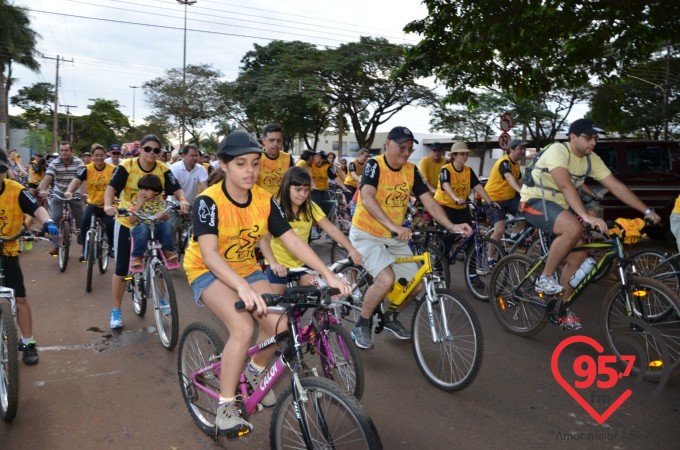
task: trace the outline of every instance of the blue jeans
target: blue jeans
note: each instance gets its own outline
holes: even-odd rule
[[[132,250],[132,257],[141,257],[144,253],[151,235],[150,226],[143,223],[138,223],[131,231],[131,235],[134,239],[134,246]],[[168,221],[157,223],[155,227],[155,236],[161,243],[163,252],[174,251],[173,236],[173,229],[171,224]]]

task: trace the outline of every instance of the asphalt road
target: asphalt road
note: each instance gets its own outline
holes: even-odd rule
[[[253,449],[268,448],[269,410],[254,415],[255,432],[239,441],[214,440],[200,431],[186,411],[177,381],[177,353],[167,351],[160,345],[151,315],[141,319],[134,315],[128,296],[124,303],[125,330],[117,334],[108,330],[111,273],[95,276],[93,292],[85,293],[85,268],[72,256],[66,273],[58,273],[56,260],[48,256],[46,243],[38,243],[20,258],[34,315],[35,333],[40,352],[40,364],[32,367],[22,366],[18,417],[10,424],[0,423],[0,449],[207,449],[214,448]],[[377,336],[375,350],[362,352],[366,375],[366,387],[362,403],[375,422],[385,449],[518,448],[548,448],[675,449],[680,447],[680,378],[670,381],[659,394],[655,394],[656,384],[645,382],[636,383],[629,377],[621,378],[613,388],[584,390],[583,398],[601,413],[628,388],[632,393],[601,426],[558,384],[551,370],[551,356],[559,343],[572,335],[549,326],[533,338],[522,338],[504,332],[496,321],[488,304],[473,300],[463,284],[460,264],[454,268],[454,291],[468,299],[480,318],[484,334],[484,361],[477,380],[461,393],[445,393],[431,386],[417,368],[409,342],[399,341],[388,335]],[[181,328],[196,320],[207,322],[226,336],[226,332],[207,310],[195,306],[183,272],[172,274],[179,304]],[[611,283],[604,281],[586,291],[575,307],[585,325],[582,334],[602,342],[597,321],[600,303]],[[560,357],[560,374],[568,380],[574,380],[572,362],[578,355],[598,356],[594,348],[576,343],[566,348]],[[329,243],[317,245],[320,255],[328,255]]]

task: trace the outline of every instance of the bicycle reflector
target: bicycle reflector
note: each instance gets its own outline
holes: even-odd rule
[[[664,365],[663,361],[661,360],[653,360],[648,363],[648,367],[651,368],[658,369],[663,367]]]
[[[633,291],[633,296],[638,297],[646,297],[647,295],[647,291],[643,289],[637,289]]]
[[[502,297],[503,296],[498,296],[498,302],[501,309],[501,310],[505,311],[505,303]]]

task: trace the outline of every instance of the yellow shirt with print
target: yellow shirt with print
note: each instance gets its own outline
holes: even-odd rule
[[[217,221],[218,231],[218,251],[233,270],[241,276],[245,277],[261,269],[257,262],[255,255],[255,246],[268,232],[268,221],[271,210],[271,195],[265,190],[255,185],[251,190],[251,202],[245,207],[236,205],[226,197],[223,191],[223,183],[217,183],[204,190],[195,201],[194,208],[198,207],[198,214],[214,215]],[[203,260],[200,248],[197,240],[191,239],[185,253],[184,268],[190,284],[197,278],[209,271]],[[205,203],[201,204],[201,197],[209,197],[215,203],[216,211],[208,211]],[[200,209],[206,207],[206,212]]]
[[[24,215],[19,202],[19,197],[24,187],[20,184],[12,180],[4,179],[4,186],[0,195],[0,237],[5,238],[11,237],[17,235],[21,230],[23,226]],[[8,256],[18,256],[20,248],[19,242],[16,240],[2,244],[2,254]]]
[[[276,159],[272,159],[267,156],[266,152],[261,154],[260,158],[259,173],[258,179],[256,184],[264,189],[274,197],[277,197],[283,175],[290,166],[291,168],[291,155],[280,150],[278,157]]]
[[[435,162],[430,156],[426,156],[420,159],[418,164],[418,168],[421,173],[425,179],[430,185],[434,187],[438,186],[439,180],[439,176],[441,168],[446,164],[445,158],[440,158],[439,162]]]
[[[86,166],[87,176],[86,184],[88,197],[86,202],[93,205],[104,204],[104,195],[113,173],[116,167],[110,164],[106,163],[104,168],[101,170],[96,169],[95,164],[91,163]]]
[[[464,165],[462,170],[459,172],[453,167],[453,163],[447,163],[441,170],[447,170],[450,176],[449,180],[451,187],[455,194],[460,199],[467,199],[471,190],[470,186],[471,182],[471,170],[469,166]],[[437,185],[437,189],[434,195],[434,198],[440,205],[455,209],[461,209],[468,208],[466,204],[459,204],[455,202],[443,188],[440,180]]]
[[[500,168],[502,163],[508,161],[512,175],[517,180],[519,180],[521,175],[519,164],[512,161],[509,156],[506,154],[496,162],[492,169],[488,180],[486,184],[485,189],[492,201],[504,201],[513,199],[517,193],[508,182],[504,175],[501,174]]]
[[[289,222],[293,230],[304,242],[308,242],[311,231],[313,221],[317,222],[326,217],[324,213],[316,203],[311,201],[312,217],[307,220],[304,219],[304,215],[300,214],[300,219]],[[278,263],[283,265],[288,268],[295,268],[304,266],[304,263],[291,254],[278,237],[271,240],[271,246],[275,257]]]
[[[394,170],[387,165],[384,154],[373,158],[378,164],[380,172],[379,182],[376,191],[375,199],[380,207],[393,223],[400,225],[404,222],[407,206],[414,183],[415,167],[412,163],[408,162],[399,170]],[[362,195],[359,195],[355,212],[352,222],[353,226],[372,235],[382,237],[391,237],[391,232],[374,218],[365,207],[362,200]]]
[[[119,207],[126,209],[133,205],[139,192],[138,183],[141,178],[146,175],[151,174],[157,175],[160,179],[162,186],[165,187],[165,173],[171,169],[164,163],[156,161],[154,169],[148,172],[144,171],[140,166],[138,162],[139,158],[124,159],[119,166],[124,168],[128,174],[126,185],[122,192],[118,193],[119,201]],[[127,228],[131,228],[128,217],[118,217],[116,220]]]
[[[351,174],[348,167],[348,173],[344,181],[345,186],[350,186],[355,188],[359,187],[357,181]],[[353,163],[355,167],[355,173],[361,178],[366,161],[362,164],[357,161],[359,160],[354,160]]]
[[[315,185],[315,189],[320,191],[324,191],[328,190],[329,186],[329,179],[328,174],[329,164],[323,163],[320,168],[317,164],[310,164],[311,171],[311,175]]]
[[[564,208],[569,209],[566,199],[563,194],[559,192],[550,171],[558,167],[567,168],[570,174],[574,186],[577,190],[585,183],[583,177],[587,172],[588,163],[586,157],[576,157],[569,149],[568,144],[554,143],[540,157],[532,173],[535,183],[533,187],[523,185],[520,192],[522,202],[535,198],[541,198],[545,195],[545,200],[555,202]],[[590,155],[591,169],[589,176],[598,181],[610,176],[611,172],[597,154],[593,153]],[[547,173],[538,169],[547,168]],[[541,178],[544,189],[541,188]]]

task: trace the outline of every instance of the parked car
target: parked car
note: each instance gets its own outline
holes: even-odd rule
[[[615,176],[634,192],[648,206],[654,208],[663,220],[661,227],[648,227],[644,230],[652,237],[659,239],[668,239],[675,242],[669,228],[668,219],[680,190],[680,144],[674,141],[599,141],[594,151],[599,155]],[[613,220],[619,217],[635,218],[640,217],[640,213],[628,207],[610,193],[605,193],[602,203],[605,220]],[[596,190],[600,184],[590,179],[587,183]]]

